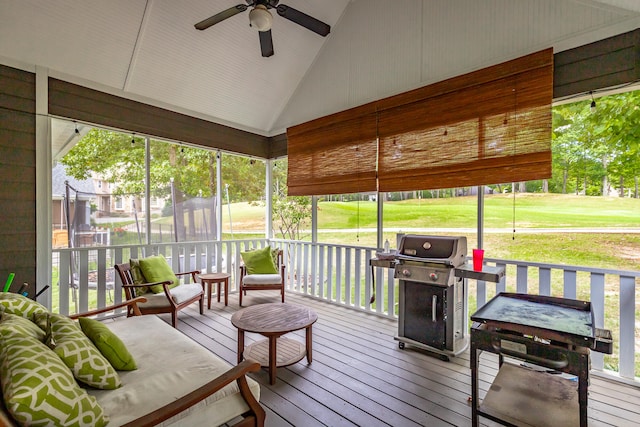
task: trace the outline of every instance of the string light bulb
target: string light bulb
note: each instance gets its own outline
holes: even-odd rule
[[[75,134],[78,135],[80,134],[77,123],[75,122],[74,121],[75,125]]]
[[[133,146],[135,145],[135,141],[134,134],[132,134],[131,145]]]
[[[594,98],[593,97],[593,91],[590,91],[590,93],[592,101],[590,105],[591,112],[594,113],[596,110],[596,103]]]

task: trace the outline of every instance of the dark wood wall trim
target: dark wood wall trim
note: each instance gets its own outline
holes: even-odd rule
[[[270,149],[269,156],[272,159],[287,156],[288,152],[287,147],[288,142],[286,133],[282,133],[284,134],[277,135],[269,138]]]
[[[36,278],[36,188],[35,155],[36,146],[35,133],[35,74],[0,65],[0,184],[0,209],[2,216],[0,223],[0,280],[3,287],[9,273],[14,271],[15,277],[11,291],[15,292],[24,281],[34,285]]]
[[[49,78],[49,113],[53,115],[125,130],[141,134],[209,147],[262,158],[269,158],[269,143],[267,137],[262,136],[146,104],[102,92],[53,78]]]
[[[562,98],[573,95],[616,86],[640,80],[640,28],[636,30],[605,39],[586,45],[565,51],[559,52],[554,55],[554,98]]]

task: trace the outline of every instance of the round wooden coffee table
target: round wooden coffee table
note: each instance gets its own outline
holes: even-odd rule
[[[238,364],[243,358],[257,361],[264,367],[268,367],[270,384],[275,384],[277,367],[287,366],[299,361],[306,355],[308,364],[312,362],[312,326],[316,321],[318,317],[316,313],[307,307],[284,303],[270,303],[251,306],[240,310],[232,315],[231,322],[238,330]],[[292,339],[280,338],[284,334],[305,328],[306,332],[306,340],[305,344]],[[244,347],[244,336],[245,332],[258,333],[268,338]]]
[[[229,282],[230,274],[226,273],[208,273],[199,275],[203,286],[203,291],[206,284],[208,287],[208,309],[210,309],[211,305],[212,289],[213,285],[217,283],[217,301],[220,302],[221,290],[221,284],[224,284],[225,306],[229,305],[228,304],[228,300]]]

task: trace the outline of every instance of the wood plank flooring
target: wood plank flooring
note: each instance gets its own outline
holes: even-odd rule
[[[307,366],[306,359],[290,366],[277,369],[277,383],[271,386],[265,369],[253,376],[261,385],[261,402],[267,413],[266,425],[270,427],[291,426],[399,426],[471,426],[469,351],[447,362],[437,359],[409,346],[401,351],[395,338],[398,322],[292,293],[287,293],[286,302],[308,306],[318,313],[319,319],[313,327],[313,363]],[[178,328],[231,364],[236,364],[237,331],[230,323],[230,316],[239,309],[237,294],[231,294],[228,306],[212,301],[212,308],[200,316],[196,304],[179,313]],[[591,375],[589,392],[589,426],[640,426],[640,389]],[[497,372],[497,357],[483,352],[481,357],[480,380],[480,393],[483,397]],[[274,291],[254,292],[248,293],[243,302],[245,306],[277,301],[279,297]],[[246,333],[245,345],[261,339],[261,335]],[[286,336],[304,342],[304,330],[291,333]],[[481,417],[482,426],[498,425]]]

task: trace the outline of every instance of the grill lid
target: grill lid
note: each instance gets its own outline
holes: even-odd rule
[[[412,261],[436,263],[441,263],[453,267],[457,267],[465,263],[467,252],[467,241],[465,236],[441,236],[419,235],[410,234],[402,236],[399,246],[396,258],[399,262],[408,261]]]

